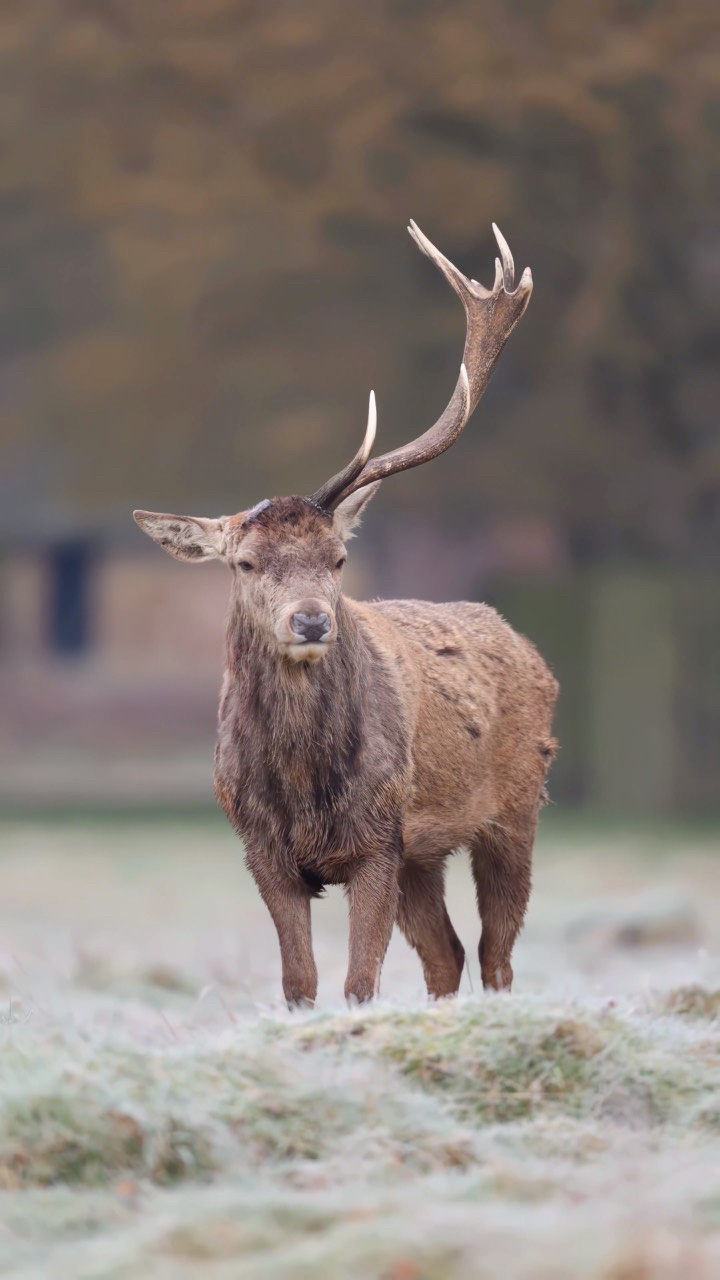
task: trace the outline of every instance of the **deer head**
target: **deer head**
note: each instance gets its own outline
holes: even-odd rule
[[[371,460],[376,428],[375,398],[372,392],[364,441],[352,461],[311,496],[263,500],[251,509],[229,517],[209,518],[136,511],[133,516],[143,531],[175,558],[197,563],[213,559],[225,560],[233,573],[235,599],[264,643],[292,662],[314,662],[328,653],[337,638],[342,572],[346,557],[345,544],[357,525],[366,506],[385,477],[433,459],[449,448],[459,437],[483,393],[504,344],[526,308],[532,291],[532,275],[527,268],[515,288],[513,256],[497,227],[492,224],[500,251],[492,290],[466,278],[411,222],[408,230],[419,247],[438,266],[463,303],[466,314],[466,336],[463,361],[453,396],[436,422],[416,440]]]

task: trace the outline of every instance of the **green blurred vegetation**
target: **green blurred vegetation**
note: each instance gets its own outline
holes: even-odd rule
[[[470,273],[492,279],[492,217],[504,228],[520,264],[532,263],[537,294],[467,438],[442,463],[394,482],[392,505],[412,510],[427,502],[448,522],[536,515],[554,521],[578,562],[627,554],[689,562],[715,558],[720,524],[720,452],[712,362],[719,259],[716,222],[720,72],[712,43],[714,5],[676,0],[502,0],[381,0],[370,6],[235,0],[7,0],[0,18],[0,100],[4,122],[0,206],[3,289],[0,345],[9,464],[0,483],[5,532],[80,520],[120,529],[129,505],[237,507],[266,493],[311,490],[354,449],[370,385],[378,389],[382,443],[393,444],[426,425],[453,385],[463,331],[455,300],[406,239],[402,227],[410,214]]]

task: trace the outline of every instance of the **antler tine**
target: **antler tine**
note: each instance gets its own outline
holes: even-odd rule
[[[442,272],[453,288],[462,296],[465,289],[470,289],[470,283],[459,269],[443,254],[436,247],[411,218],[407,229],[411,237],[420,249]],[[482,290],[482,285],[476,287]]]
[[[334,510],[340,501],[355,491],[389,475],[420,465],[446,451],[460,435],[486,388],[495,365],[504,345],[527,306],[532,290],[532,276],[529,268],[525,269],[518,285],[514,286],[514,261],[508,245],[495,223],[493,229],[499,250],[493,287],[489,290],[474,280],[470,280],[436,248],[411,219],[408,230],[418,246],[442,272],[463,303],[466,314],[466,336],[463,362],[453,394],[446,408],[434,424],[418,438],[388,453],[365,463],[350,477],[359,453],[347,469],[317,492],[313,500],[328,510]]]
[[[513,257],[506,240],[500,231],[497,225],[493,222],[492,227],[501,255],[503,279],[504,287],[506,291],[512,291],[514,283],[514,275],[515,269]]]
[[[360,473],[370,457],[375,440],[377,424],[377,414],[375,393],[372,389],[369,396],[368,417],[365,434],[361,447],[348,465],[318,490],[309,500],[315,505],[329,511],[333,510],[337,500]]]

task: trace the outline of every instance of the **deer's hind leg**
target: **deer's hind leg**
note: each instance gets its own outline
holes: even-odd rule
[[[511,957],[516,938],[523,924],[531,888],[532,855],[537,821],[537,807],[530,813],[497,819],[482,829],[471,844],[471,861],[482,925],[479,953],[483,987],[499,990],[510,989],[513,979]]]
[[[397,923],[407,940],[417,952],[421,961],[428,994],[434,998],[456,995],[458,990],[464,965],[464,950],[451,923],[444,901],[444,869],[442,865],[427,866],[409,861],[404,863],[400,875],[400,891],[397,914]]]

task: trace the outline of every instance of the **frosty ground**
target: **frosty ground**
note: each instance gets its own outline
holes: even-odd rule
[[[482,994],[475,955],[479,931],[468,866],[460,853],[448,876],[450,912],[471,959],[460,1000],[427,1007],[417,959],[399,936],[391,943],[378,1007],[347,1013],[341,1000],[346,944],[346,906],[339,890],[314,906],[315,946],[322,983],[315,1012],[289,1015],[281,1005],[275,932],[243,867],[240,846],[218,816],[5,820],[0,831],[0,1275],[51,1280],[153,1280],[167,1277],[434,1280],[473,1277],[542,1280],[707,1280],[720,1274],[720,867],[717,832],[591,826],[549,814],[540,838],[530,919],[516,951],[516,985],[512,997]]]

